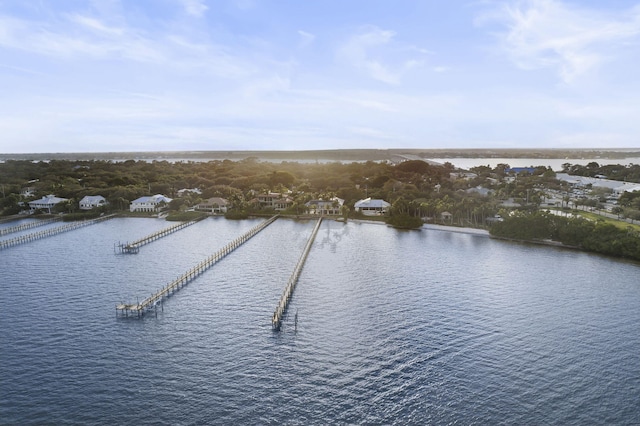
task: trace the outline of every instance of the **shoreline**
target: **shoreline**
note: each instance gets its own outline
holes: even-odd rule
[[[488,230],[476,228],[460,227],[442,225],[432,224],[425,224],[420,228],[423,229],[441,231],[468,234],[489,237],[491,237]]]

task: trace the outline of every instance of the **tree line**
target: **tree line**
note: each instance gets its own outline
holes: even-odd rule
[[[493,225],[490,231],[493,236],[520,240],[541,241],[555,241],[584,250],[619,257],[640,260],[640,232],[634,230],[630,227],[624,229],[608,223],[593,221],[578,217],[565,217],[542,211],[531,213],[521,213],[511,215],[504,220]]]
[[[87,195],[103,195],[109,203],[106,209],[114,211],[127,211],[131,201],[143,196],[161,193],[174,199],[169,206],[175,215],[210,197],[227,198],[233,206],[235,218],[254,213],[270,213],[252,202],[258,194],[269,192],[287,193],[293,202],[285,213],[297,215],[306,213],[305,203],[313,199],[341,198],[345,200],[344,215],[358,217],[353,208],[356,201],[369,197],[392,203],[386,219],[392,225],[403,228],[415,228],[428,221],[450,225],[491,228],[494,235],[522,239],[540,239],[551,238],[589,250],[596,250],[596,241],[611,241],[601,232],[614,230],[592,222],[573,222],[538,213],[550,189],[568,191],[567,183],[556,180],[554,171],[546,167],[535,167],[532,174],[519,175],[514,179],[505,179],[510,169],[506,163],[495,167],[481,166],[472,168],[473,176],[464,176],[450,164],[434,165],[418,160],[392,164],[388,162],[266,162],[250,157],[238,161],[224,160],[171,162],[167,161],[54,160],[46,161],[8,160],[0,164],[0,215],[17,214],[29,200],[52,194],[70,200],[57,206],[58,211],[67,213],[72,217],[81,217],[78,207],[79,200]],[[626,193],[620,199],[618,215],[640,215],[640,193]],[[632,249],[621,252],[618,243],[611,242],[611,246],[603,251],[631,257]],[[625,242],[638,235],[615,231],[615,239]],[[201,193],[186,192],[183,197],[178,197],[178,191],[185,188],[198,188]],[[569,232],[592,235],[591,239],[571,237]],[[573,200],[574,208],[587,205],[589,201]],[[568,197],[561,207],[570,208]],[[505,222],[493,224],[499,215]],[[634,167],[620,166],[617,168],[634,170]],[[506,201],[514,202],[509,206],[504,205]]]

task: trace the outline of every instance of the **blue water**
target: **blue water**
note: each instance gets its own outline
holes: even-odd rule
[[[281,333],[271,331],[270,317],[315,223],[280,219],[166,301],[162,309],[139,320],[116,318],[115,305],[146,297],[260,222],[210,218],[143,247],[137,255],[115,255],[114,243],[132,241],[171,224],[157,219],[119,218],[0,251],[1,308],[0,313],[0,423],[5,424],[430,424],[640,424],[640,264],[575,251],[497,241],[482,236],[433,230],[403,232],[376,224],[324,222],[305,265]]]

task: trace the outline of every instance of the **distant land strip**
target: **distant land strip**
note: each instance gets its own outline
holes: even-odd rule
[[[594,149],[473,149],[395,149],[347,149],[325,150],[295,150],[291,151],[267,150],[261,151],[239,150],[183,151],[100,152],[52,153],[28,153],[0,154],[0,161],[15,160],[44,161],[51,160],[69,160],[74,161],[89,160],[114,160],[118,161],[135,160],[196,160],[200,161],[213,160],[231,160],[235,161],[253,158],[257,160],[308,161],[381,161],[388,160],[395,155],[412,155],[424,158],[526,158],[553,159],[597,159],[602,158],[615,159],[636,158],[640,157],[640,148],[616,149],[612,148]]]

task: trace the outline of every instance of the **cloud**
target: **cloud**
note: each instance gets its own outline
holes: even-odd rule
[[[233,0],[233,2],[238,9],[241,10],[248,10],[253,9],[256,5],[254,0]]]
[[[162,48],[140,34],[134,31],[116,27],[111,27],[95,18],[75,14],[66,16],[59,26],[35,21],[30,21],[0,16],[0,46],[42,55],[66,58],[74,56],[85,56],[99,59],[114,58],[126,58],[141,62],[163,62],[165,58]]]
[[[259,64],[255,65],[252,61],[243,58],[242,53],[223,45],[212,43],[207,36],[201,36],[186,31],[184,35],[180,33],[180,28],[175,26],[148,28],[139,27],[125,21],[120,22],[116,25],[111,24],[108,18],[103,19],[80,13],[60,14],[47,22],[34,19],[17,18],[0,15],[0,47],[42,56],[65,60],[69,63],[84,60],[102,61],[104,67],[117,66],[123,62],[142,64],[146,66],[163,66],[162,70],[153,70],[159,72],[179,71],[187,74],[212,75],[235,80],[244,78],[259,71]]]
[[[413,57],[406,58],[407,53],[425,53],[425,50],[412,47],[399,46],[393,41],[396,35],[395,31],[383,30],[375,26],[364,27],[359,33],[352,36],[339,50],[339,56],[356,68],[364,71],[373,79],[392,85],[399,85],[404,74],[411,69],[422,65],[422,61]],[[401,58],[397,56],[406,56]]]
[[[182,5],[187,13],[188,14],[195,17],[202,17],[208,9],[206,5],[204,0],[178,0]]]
[[[299,47],[305,47],[311,44],[315,41],[316,37],[315,35],[308,32],[302,30],[298,30],[298,34],[300,37]]]
[[[638,37],[640,33],[640,8],[636,7],[629,12],[623,11],[616,15],[608,15],[598,11],[572,5],[555,0],[519,0],[509,2],[498,9],[491,10],[478,18],[477,23],[481,25],[496,21],[508,30],[499,33],[502,47],[511,60],[521,69],[529,70],[546,68],[555,69],[562,81],[569,83],[603,63],[611,54],[611,48]]]
[[[94,32],[105,35],[118,37],[123,35],[124,31],[122,28],[112,27],[109,26],[97,19],[90,17],[78,14],[74,14],[69,16],[69,20]]]
[[[354,67],[366,70],[372,78],[386,83],[395,85],[399,84],[399,75],[395,74],[378,60],[374,59],[370,57],[370,52],[374,49],[389,43],[396,34],[392,31],[385,31],[375,27],[370,27],[367,31],[353,36],[340,50],[340,55],[348,60]]]
[[[436,66],[432,68],[433,71],[437,73],[442,73],[450,71],[450,68],[446,66]]]

